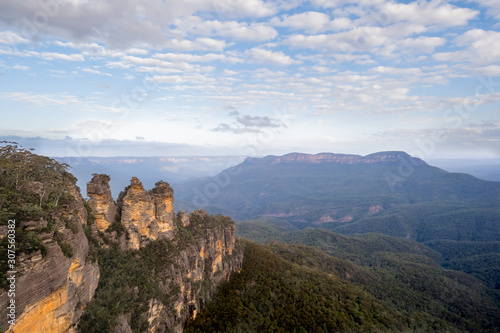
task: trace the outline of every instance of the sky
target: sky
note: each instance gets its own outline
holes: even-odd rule
[[[340,0],[336,1],[192,0],[187,1],[159,0],[48,0],[32,1],[2,0],[0,6],[0,139],[10,139],[50,156],[84,156],[279,155],[294,151],[308,153],[324,152],[366,154],[388,150],[402,150],[420,158],[500,158],[500,0],[434,1]]]

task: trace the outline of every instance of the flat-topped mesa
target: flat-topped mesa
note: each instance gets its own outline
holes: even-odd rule
[[[130,186],[126,187],[124,191],[120,193],[118,200],[118,205],[121,209],[121,222],[126,231],[126,247],[132,249],[137,249],[146,245],[149,241],[159,239],[157,238],[169,239],[173,238],[174,234],[173,190],[168,183],[161,181],[156,183],[156,187],[148,193],[143,187],[141,181],[137,178],[133,176]]]
[[[173,190],[167,182],[160,181],[155,184],[155,188],[152,189],[149,193],[152,197],[154,202],[155,210],[155,215],[158,226],[158,237],[161,238],[171,239],[174,235],[174,220],[173,203],[174,199],[173,194]]]
[[[348,164],[365,164],[376,163],[393,162],[400,163],[402,159],[407,160],[411,160],[412,163],[417,162],[422,162],[422,161],[409,155],[404,152],[396,151],[390,151],[386,152],[381,152],[365,156],[344,154],[324,153],[315,154],[315,155],[300,153],[292,153],[281,156],[268,155],[262,158],[247,158],[245,162],[250,163],[278,164],[281,163],[298,163],[296,162],[314,164],[325,163]]]
[[[98,231],[104,231],[115,221],[117,213],[117,206],[113,200],[109,184],[110,178],[108,175],[102,174],[94,174],[92,180],[87,185],[87,195],[89,198],[88,203],[92,210],[95,217],[95,221]]]

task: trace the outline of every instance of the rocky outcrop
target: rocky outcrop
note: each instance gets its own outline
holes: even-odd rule
[[[161,238],[171,239],[174,235],[174,223],[173,200],[174,202],[173,194],[173,190],[168,183],[161,181],[156,183],[154,188],[149,192],[152,197],[154,202],[155,211],[155,215],[156,221],[158,225],[158,237]]]
[[[95,217],[95,221],[98,231],[104,231],[116,220],[117,212],[117,206],[114,201],[111,192],[109,184],[110,178],[108,175],[102,174],[94,174],[92,180],[87,185],[87,196],[89,197],[88,204],[91,208]]]
[[[133,177],[131,181],[131,185],[121,192],[118,199],[118,204],[121,211],[121,222],[125,229],[126,233],[126,247],[130,249],[138,249],[153,240],[159,239],[172,239],[175,232],[173,205],[174,200],[173,191],[169,184],[163,181],[157,182],[152,190],[147,192],[138,178]]]
[[[139,178],[133,177],[130,185],[124,191],[120,193],[118,200],[118,204],[121,210],[121,222],[124,227],[126,232],[127,246],[130,249],[138,249],[142,246],[146,245],[149,241],[158,239],[158,224],[156,220],[154,201],[144,188]]]
[[[51,225],[47,226],[47,219],[38,221],[39,225],[32,229],[32,223],[20,223],[21,227],[32,230],[36,230],[38,236],[43,242],[47,253],[42,255],[41,250],[29,253],[18,252],[16,263],[17,270],[15,287],[16,321],[7,332],[17,333],[68,332],[72,332],[85,307],[93,297],[99,281],[99,268],[96,262],[88,259],[89,245],[81,226],[86,223],[87,213],[81,196],[74,183],[68,190],[74,199],[64,205],[57,215],[51,217]],[[6,313],[7,305],[10,300],[6,291],[2,290],[0,294],[0,327],[9,328]],[[62,251],[64,245],[66,252]]]

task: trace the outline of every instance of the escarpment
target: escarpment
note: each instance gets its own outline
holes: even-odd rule
[[[16,199],[9,202],[10,211],[14,215],[16,240],[15,259],[13,266],[8,268],[7,277],[15,276],[14,289],[9,285],[0,290],[0,327],[12,333],[72,332],[86,306],[93,297],[98,284],[100,272],[98,264],[89,253],[89,244],[83,229],[87,222],[87,211],[80,193],[76,186],[74,177],[65,171],[64,167],[47,158],[40,157],[33,154],[27,156],[34,160],[29,170],[31,176],[40,170],[40,173],[32,178],[27,177],[22,187],[11,187],[11,197]],[[2,260],[7,257],[7,236],[3,233],[1,242]],[[2,263],[2,280],[6,279],[6,267]],[[14,299],[15,309],[11,312],[7,307]],[[23,164],[18,164],[15,173],[27,167]],[[9,186],[7,182],[0,185],[0,190],[4,190]],[[15,316],[14,321],[7,315],[7,311]],[[2,181],[8,179],[7,175]]]
[[[228,217],[209,215],[202,211],[173,213],[173,191],[168,183],[161,181],[149,192],[144,189],[140,180],[134,177],[115,204],[109,186],[110,176],[95,174],[87,187],[88,199],[86,203],[76,185],[76,179],[67,171],[68,166],[15,146],[0,147],[0,165],[2,172],[0,179],[0,249],[2,258],[8,258],[9,241],[7,224],[13,221],[15,232],[15,263],[11,268],[5,259],[0,260],[2,278],[0,288],[0,330],[11,333],[74,332],[126,332],[137,331],[160,332],[182,332],[185,321],[196,316],[212,296],[219,284],[241,269],[242,253],[236,240],[234,222]],[[15,296],[9,296],[8,276],[15,276]],[[14,313],[15,319],[9,323],[8,313]],[[15,310],[11,311],[7,306],[15,301]]]

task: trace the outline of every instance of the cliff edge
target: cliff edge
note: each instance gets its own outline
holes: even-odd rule
[[[83,198],[75,184],[76,180],[67,170],[67,166],[45,157],[36,155],[26,150],[13,146],[0,147],[0,169],[3,173],[0,182],[0,206],[2,213],[1,225],[2,285],[0,292],[0,327],[10,333],[74,332],[76,324],[80,318],[85,307],[93,297],[98,284],[100,272],[98,264],[89,252],[89,243],[84,233],[88,215]],[[7,267],[5,258],[13,258]],[[8,234],[16,235],[12,239]],[[9,281],[8,286],[3,283]]]
[[[110,176],[96,173],[87,186],[88,202],[83,199],[76,185],[76,178],[68,172],[69,166],[14,145],[0,146],[0,247],[1,257],[0,332],[18,333],[67,332],[182,332],[185,321],[196,317],[205,306],[220,283],[228,279],[232,273],[241,270],[243,254],[235,237],[235,224],[228,216],[211,216],[203,211],[173,213],[173,190],[167,182],[159,181],[152,190],[146,191],[138,178],[132,178],[131,183],[119,196],[118,202],[114,202],[109,186]]]

